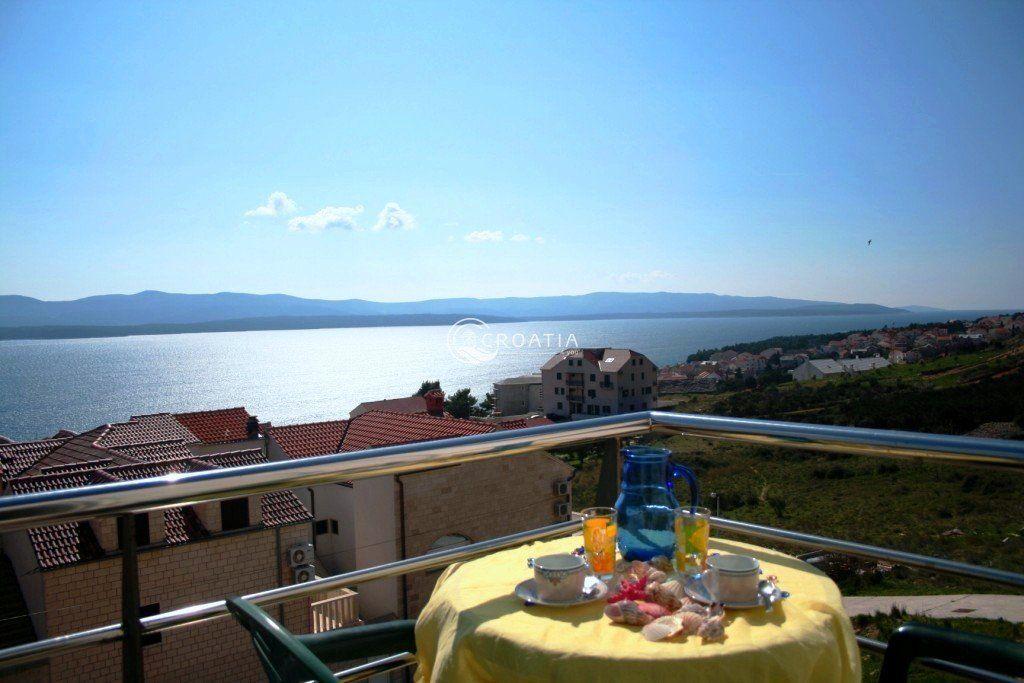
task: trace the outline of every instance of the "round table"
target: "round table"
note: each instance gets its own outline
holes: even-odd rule
[[[604,601],[571,608],[527,607],[512,594],[517,583],[532,576],[526,559],[556,552],[568,552],[582,543],[579,536],[531,544],[451,566],[440,576],[432,596],[416,623],[417,681],[489,681],[642,682],[675,680],[716,682],[731,681],[860,681],[860,656],[849,619],[843,610],[839,589],[829,578],[800,560],[776,551],[729,540],[711,539],[711,551],[758,556],[766,575],[775,574],[792,597],[776,604],[771,614],[761,610],[727,611],[726,641],[703,643],[698,637],[658,642],[645,641],[639,628],[614,624],[603,614]]]

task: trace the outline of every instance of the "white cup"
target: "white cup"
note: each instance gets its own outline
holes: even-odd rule
[[[586,565],[582,557],[566,554],[555,554],[536,558],[533,562],[535,583],[538,597],[546,601],[561,602],[567,602],[575,599],[582,593],[586,572]]]
[[[757,599],[760,572],[759,561],[755,558],[750,556],[718,554],[707,557],[706,564],[707,568],[702,579],[709,592],[717,602],[732,603],[750,603]]]

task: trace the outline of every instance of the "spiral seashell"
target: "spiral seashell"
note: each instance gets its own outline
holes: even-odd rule
[[[680,634],[687,636],[697,634],[700,628],[704,625],[705,621],[704,617],[694,612],[682,612],[675,615],[680,623]]]
[[[604,608],[604,614],[610,618],[613,622],[626,624],[643,626],[653,621],[655,617],[646,613],[638,607],[638,603],[632,601],[625,600],[609,604]]]
[[[705,619],[696,634],[706,641],[719,641],[725,639],[724,615]]]
[[[677,580],[670,580],[663,583],[650,583],[645,587],[645,592],[650,600],[664,606],[673,612],[678,610],[682,605],[682,601],[687,599],[682,586]]]

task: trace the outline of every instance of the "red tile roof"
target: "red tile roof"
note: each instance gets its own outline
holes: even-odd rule
[[[414,396],[363,402],[350,412],[349,416],[353,418],[364,413],[372,411],[380,411],[411,414],[427,413],[427,402],[423,396],[415,395]]]
[[[533,416],[535,417],[518,418],[514,418],[506,420],[499,420],[493,421],[496,425],[503,429],[509,430],[514,429],[521,429],[546,425],[554,424],[554,422],[545,416]]]
[[[62,463],[46,466],[39,475],[15,477],[10,483],[10,493],[19,494],[79,487],[100,483],[147,478],[175,473],[242,466],[267,462],[261,448],[198,456],[191,455],[185,443],[179,442],[122,446],[104,451],[117,457]],[[29,534],[41,568],[50,569],[101,557],[105,554],[96,541],[94,531],[89,523],[80,522],[29,529]],[[278,491],[263,495],[261,501],[263,527],[274,527],[307,521],[312,517],[291,491]],[[192,507],[168,509],[164,512],[166,543],[177,544],[209,536]]]
[[[110,448],[123,445],[138,444],[175,440],[181,440],[187,443],[197,443],[200,439],[172,415],[164,413],[150,415],[134,416],[127,422],[109,424],[107,430],[97,441],[96,446],[103,448]]]
[[[437,417],[424,414],[413,414],[379,411],[374,411],[362,414],[350,420],[343,439],[340,450],[346,452],[378,447],[488,433],[495,431],[499,428],[485,422],[447,417]]]
[[[222,443],[249,439],[247,427],[250,415],[244,407],[231,408],[175,414],[177,421],[204,443]]]
[[[347,419],[330,421],[280,426],[270,428],[270,434],[286,454],[292,459],[338,452],[348,423]]]
[[[0,485],[27,469],[54,450],[65,443],[67,439],[47,439],[43,440],[6,444],[0,445]]]

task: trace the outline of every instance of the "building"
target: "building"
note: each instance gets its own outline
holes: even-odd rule
[[[312,487],[296,492],[314,514],[315,557],[331,574],[382,564],[455,545],[475,542],[566,520],[570,516],[572,467],[544,451],[459,465]],[[368,411],[349,420],[271,427],[268,431],[268,454],[271,459],[297,458],[406,444],[550,424],[545,418],[471,420],[426,414]],[[415,616],[428,597],[439,572],[435,570],[358,585],[360,614],[366,620]]]
[[[438,416],[442,415],[444,411],[444,393],[438,390],[434,390],[421,395],[415,395],[407,397],[364,402],[360,404],[350,412],[349,419],[354,418],[366,412],[375,411],[382,411],[411,414],[428,414]]]
[[[542,377],[540,373],[509,378],[494,383],[494,414],[499,415],[523,415],[543,411],[542,390]]]
[[[838,360],[825,359],[815,360],[808,360],[792,371],[793,379],[799,382],[839,375],[849,375],[887,367],[891,364],[889,360],[876,356],[868,358],[850,358]]]
[[[625,413],[654,408],[657,400],[657,381],[658,369],[645,355],[629,349],[594,348],[566,349],[556,354],[541,367],[544,413],[553,418],[573,419]]]
[[[292,583],[303,578],[289,565],[287,549],[310,541],[309,512],[290,490],[137,514],[135,520],[142,614],[153,614],[233,594],[243,594]],[[267,461],[263,447],[249,448],[251,416],[232,410],[198,414],[137,416],[123,423],[107,424],[71,437],[0,446],[5,495],[55,490],[158,476],[255,464]],[[0,594],[16,600],[30,616],[33,637],[51,637],[120,621],[122,535],[115,519],[105,518],[4,533],[3,552],[15,578]],[[261,671],[244,632],[228,620],[214,620],[198,627],[148,636],[143,641],[144,667],[149,680],[211,679],[226,680],[257,680]],[[120,680],[121,647],[115,643],[52,658],[38,667],[14,675],[19,680]],[[290,629],[302,633],[311,630],[310,599],[283,604],[272,613]],[[194,418],[211,429],[195,433],[185,426]],[[0,605],[3,614],[19,614],[8,605]]]

